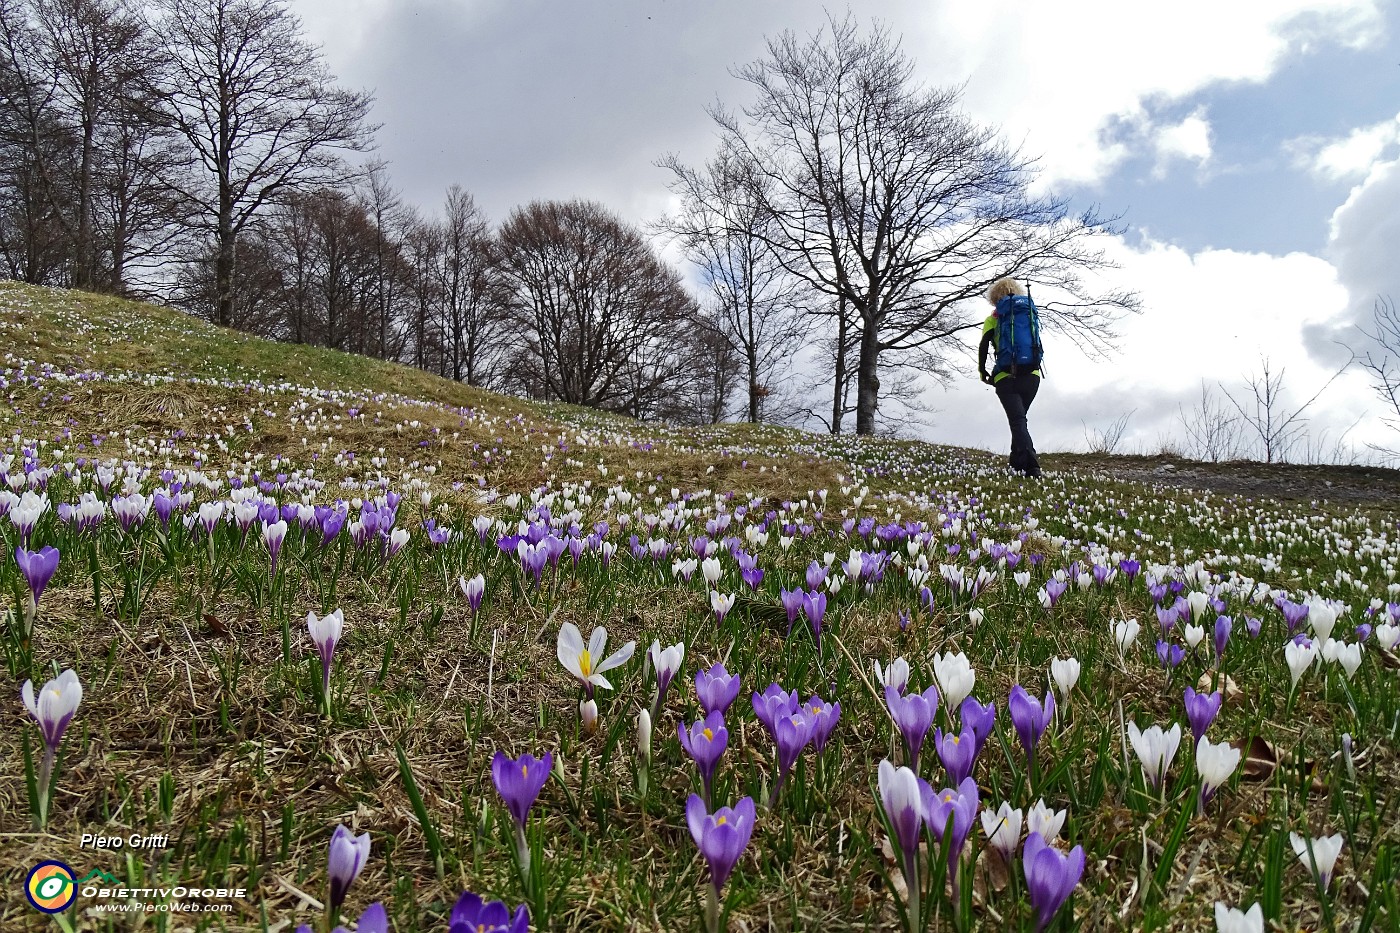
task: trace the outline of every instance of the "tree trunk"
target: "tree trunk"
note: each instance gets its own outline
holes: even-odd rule
[[[877,329],[871,321],[867,319],[863,323],[857,374],[857,399],[856,414],[857,418],[856,433],[860,435],[870,435],[874,433],[875,418],[878,402],[879,381],[878,376],[878,364],[879,346]]]
[[[838,329],[836,341],[836,355],[834,363],[834,390],[832,416],[829,433],[836,435],[841,434],[845,405],[847,374],[846,350],[847,332],[847,321],[845,315],[845,297],[838,297]]]
[[[75,248],[73,284],[77,289],[92,290],[94,279],[92,205],[93,156],[96,118],[91,101],[85,103],[82,124],[82,140],[78,181],[77,228]]]
[[[233,283],[236,237],[231,229],[231,222],[226,223],[226,218],[221,216],[217,241],[216,264],[216,313],[215,324],[226,327],[232,326],[234,301]]]

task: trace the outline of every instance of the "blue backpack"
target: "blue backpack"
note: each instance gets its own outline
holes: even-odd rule
[[[996,305],[995,314],[997,322],[996,333],[997,352],[994,372],[1008,372],[1014,375],[1030,372],[1040,367],[1043,358],[1037,309],[1029,296],[1011,295],[1002,298]]]

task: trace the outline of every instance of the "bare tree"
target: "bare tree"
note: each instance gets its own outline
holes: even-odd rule
[[[801,281],[789,274],[767,244],[775,232],[763,230],[773,223],[755,192],[772,181],[762,178],[750,163],[720,156],[699,172],[682,165],[674,155],[659,162],[675,174],[671,188],[682,200],[680,213],[662,220],[657,227],[678,239],[687,257],[699,270],[710,291],[715,333],[728,342],[742,363],[745,377],[746,421],[763,421],[765,402],[773,396],[788,364],[802,326],[798,313],[799,290],[807,290]]]
[[[443,374],[475,386],[486,386],[495,382],[505,355],[505,338],[509,324],[508,314],[509,290],[494,262],[488,222],[472,196],[458,185],[452,185],[447,192],[441,239],[442,246],[438,290],[444,318],[443,329],[450,370]]]
[[[1200,399],[1190,410],[1178,405],[1178,418],[1184,430],[1187,446],[1185,453],[1194,459],[1218,462],[1235,459],[1241,452],[1241,441],[1238,429],[1238,419],[1222,401],[1218,399],[1202,379]]]
[[[406,280],[407,268],[403,259],[401,237],[411,216],[399,193],[391,186],[385,162],[375,162],[369,166],[365,182],[360,192],[360,202],[368,217],[374,237],[374,247],[372,267],[374,324],[377,332],[376,355],[383,359],[398,360],[402,354],[404,338],[395,330],[395,322],[400,316],[400,307],[404,302],[406,289],[400,289]]]
[[[1268,357],[1261,357],[1259,373],[1247,375],[1244,379],[1244,391],[1240,399],[1221,387],[1243,422],[1256,435],[1266,463],[1287,459],[1289,450],[1307,428],[1307,411],[1317,399],[1350,365],[1350,359],[1315,393],[1305,402],[1295,407],[1289,407],[1286,398],[1285,370],[1281,368],[1275,371]]]
[[[72,240],[72,285],[91,290],[99,279],[94,228],[98,182],[103,166],[105,136],[116,116],[130,110],[126,101],[143,82],[152,62],[143,22],[120,0],[33,0],[32,5],[41,46],[40,52],[52,69],[55,101],[76,129],[76,169],[71,200],[71,214],[59,213]]]
[[[374,128],[366,124],[371,95],[337,88],[317,49],[303,38],[300,23],[283,0],[158,0],[154,27],[162,42],[166,72],[161,85],[166,117],[197,155],[200,172],[195,183],[182,174],[167,180],[197,208],[200,229],[211,239],[216,271],[212,320],[227,327],[243,321],[234,304],[234,278],[238,237],[271,200],[293,191],[327,184],[345,176],[342,154],[369,149]]]
[[[1382,421],[1390,430],[1400,432],[1400,314],[1393,300],[1387,297],[1379,297],[1373,305],[1371,329],[1358,328],[1371,344],[1357,360],[1369,378],[1372,390],[1383,405]],[[1400,456],[1400,452],[1392,448],[1376,447],[1377,452],[1390,457]],[[1355,359],[1357,351],[1351,350]]]
[[[77,139],[70,122],[64,119],[57,102],[58,86],[53,66],[45,59],[43,39],[33,22],[29,5],[21,0],[0,0],[0,181],[0,245],[10,277],[34,284],[66,284],[71,268],[71,179],[76,173]]]
[[[922,88],[913,82],[913,65],[882,26],[862,36],[850,16],[804,41],[789,32],[768,42],[768,56],[736,72],[757,94],[740,116],[717,107],[710,112],[720,127],[722,156],[755,166],[758,181],[748,192],[771,218],[773,232],[762,235],[787,270],[819,292],[844,301],[860,321],[860,342],[856,356],[856,431],[865,434],[874,432],[882,355],[898,365],[925,366],[944,353],[955,333],[974,324],[959,319],[957,305],[1005,274],[1029,277],[1068,296],[1067,302],[1044,308],[1047,323],[1067,328],[1092,345],[1104,341],[1116,312],[1137,307],[1132,293],[1090,294],[1079,273],[1108,264],[1089,241],[1110,226],[1091,213],[1072,216],[1065,200],[1028,194],[1033,165],[958,111],[959,91]]]
[[[662,417],[668,400],[682,386],[694,349],[694,341],[682,339],[695,327],[696,307],[675,273],[660,261],[639,233],[596,202],[535,202],[513,211],[498,233],[499,267],[510,289],[522,342],[511,372],[512,383],[528,395],[629,413],[635,417]]]
[[[1086,423],[1082,422],[1086,442],[1089,453],[1101,455],[1112,455],[1117,453],[1124,437],[1130,420],[1136,409],[1124,413],[1108,422],[1106,426],[1090,428]]]
[[[741,359],[730,336],[725,333],[717,311],[700,315],[695,335],[697,346],[695,371],[691,380],[695,402],[693,406],[693,420],[709,424],[716,424],[725,420],[730,408],[730,399],[743,381],[746,370],[745,361]],[[767,398],[760,393],[760,408]],[[754,391],[749,385],[750,397]],[[677,420],[690,420],[683,417]]]

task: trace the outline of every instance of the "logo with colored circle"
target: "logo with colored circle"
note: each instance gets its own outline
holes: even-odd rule
[[[76,898],[77,890],[73,871],[67,864],[57,861],[45,861],[34,867],[30,872],[26,881],[26,894],[30,903],[39,911],[50,914],[56,914],[68,908]]]

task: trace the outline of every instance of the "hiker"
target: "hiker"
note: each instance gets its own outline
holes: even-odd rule
[[[1029,477],[1040,477],[1041,471],[1027,423],[1027,413],[1037,393],[1041,377],[1040,366],[1042,355],[1037,311],[1024,286],[1014,278],[1004,277],[993,283],[986,293],[986,298],[994,307],[993,313],[986,318],[978,356],[979,373],[983,382],[993,386],[1006,413],[1011,434],[1010,468]],[[989,349],[995,349],[994,366],[989,375],[986,367]]]

